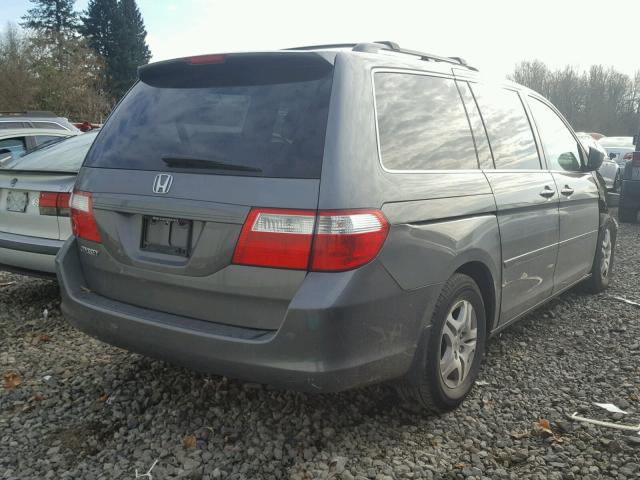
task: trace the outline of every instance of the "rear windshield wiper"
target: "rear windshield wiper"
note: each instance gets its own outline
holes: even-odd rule
[[[262,171],[260,168],[224,162],[216,160],[210,159],[176,155],[165,155],[160,158],[170,167],[197,168],[215,169],[253,172],[261,173]]]

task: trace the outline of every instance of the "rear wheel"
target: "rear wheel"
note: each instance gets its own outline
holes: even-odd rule
[[[610,281],[614,260],[614,252],[616,236],[616,231],[613,219],[608,216],[599,232],[597,248],[591,272],[591,277],[587,280],[585,285],[587,290],[592,293],[600,293],[608,288]]]
[[[636,223],[637,219],[638,210],[630,208],[620,207],[618,209],[618,218],[620,222],[627,223]]]
[[[461,274],[454,274],[445,285],[435,306],[429,338],[424,344],[425,351],[419,352],[412,377],[404,382],[401,388],[404,399],[414,406],[435,413],[441,413],[456,408],[470,392],[474,382],[478,375],[485,345],[486,331],[486,319],[483,299],[476,283],[468,276]]]

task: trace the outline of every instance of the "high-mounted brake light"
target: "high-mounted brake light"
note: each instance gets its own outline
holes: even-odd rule
[[[370,262],[379,252],[387,236],[389,225],[383,214],[375,210],[324,211],[267,209],[255,208],[250,211],[243,227],[233,257],[233,264],[278,268],[319,271],[341,271],[353,269]]]
[[[209,54],[207,55],[203,55],[191,57],[187,57],[187,62],[192,65],[220,64],[225,62],[227,56],[223,54]]]
[[[49,216],[60,216],[69,217],[69,205],[70,193],[45,192],[41,192],[39,196],[39,201],[38,203],[40,215]]]
[[[70,201],[71,219],[73,236],[98,243],[101,243],[101,238],[97,226],[93,210],[93,202],[91,193],[79,191],[74,191]]]

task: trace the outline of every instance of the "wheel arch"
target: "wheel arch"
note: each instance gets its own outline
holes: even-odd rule
[[[465,263],[459,266],[454,273],[460,273],[469,276],[477,284],[482,296],[485,308],[485,313],[487,321],[487,327],[486,331],[488,336],[493,329],[497,326],[499,308],[498,307],[499,303],[494,276],[493,276],[489,267],[483,261],[473,260]]]

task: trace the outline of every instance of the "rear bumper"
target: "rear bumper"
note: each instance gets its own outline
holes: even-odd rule
[[[62,294],[62,310],[69,321],[80,330],[107,343],[149,356],[201,371],[303,391],[330,392],[390,380],[404,375],[410,368],[420,336],[425,328],[441,286],[435,285],[408,292],[401,289],[377,261],[352,272],[309,274],[290,304],[282,324],[278,330],[259,330],[204,321],[141,308],[109,299],[86,290],[75,240],[70,238],[57,257],[57,272]]]
[[[55,257],[58,252],[64,243],[64,241],[8,233],[4,232],[0,232],[0,269],[4,269],[26,274],[41,275],[55,275]]]
[[[640,209],[640,180],[623,180],[622,185],[620,196],[619,206],[626,208],[633,208]]]

